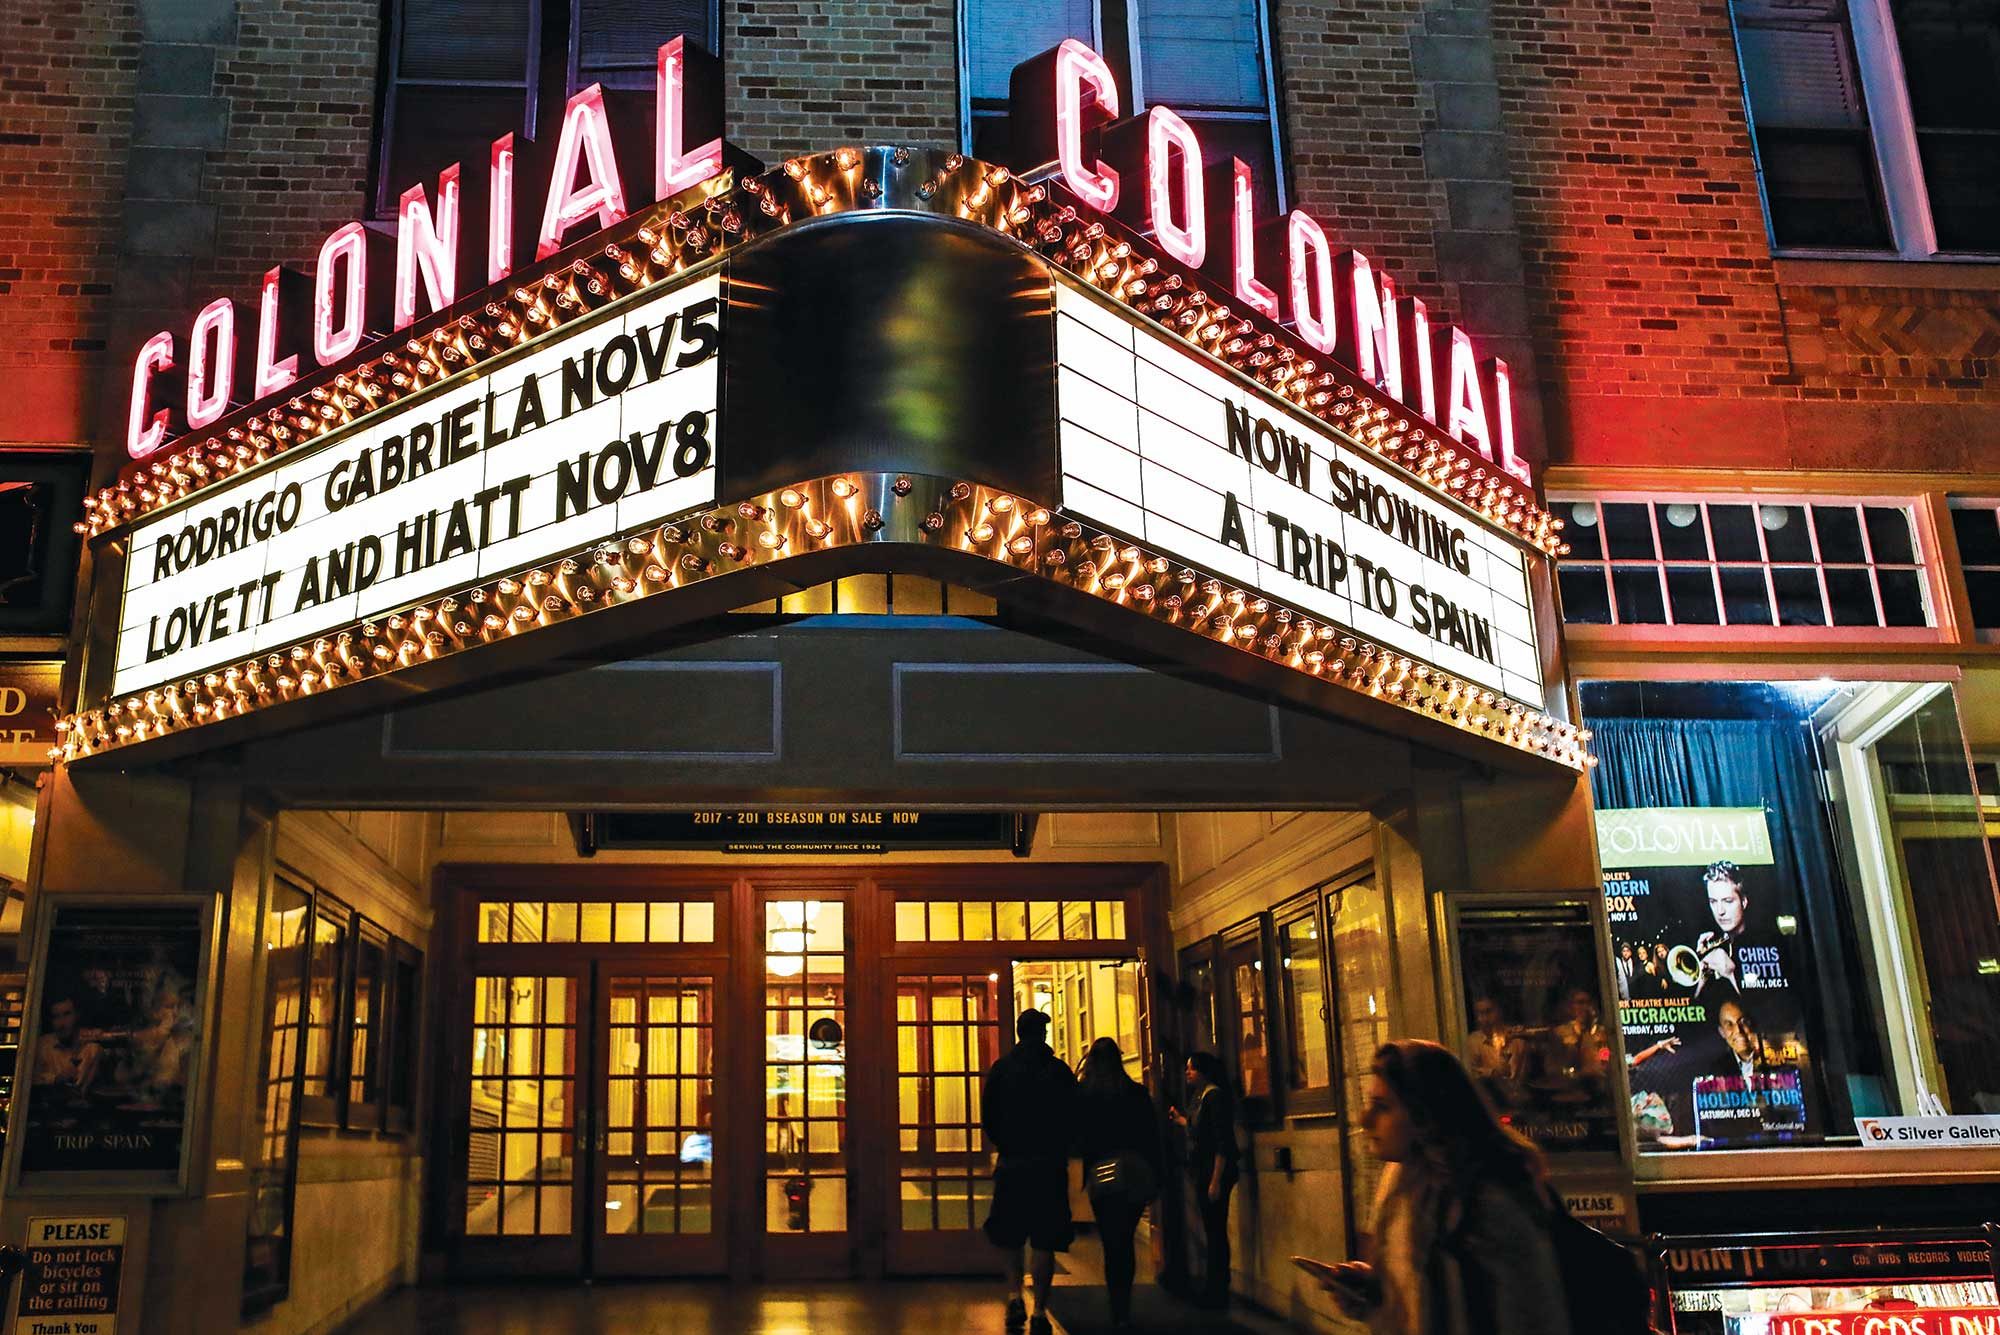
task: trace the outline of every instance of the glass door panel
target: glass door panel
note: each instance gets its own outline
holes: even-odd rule
[[[603,1046],[602,1130],[597,1141],[601,1169],[594,1271],[598,1274],[684,1272],[723,1269],[724,1243],[716,1172],[716,979],[710,975],[614,972],[600,967]]]
[[[889,1259],[896,1271],[964,1271],[989,1253],[982,1238],[975,1236],[990,1209],[992,1163],[981,1126],[983,1075],[1000,1054],[998,972],[928,972],[899,974],[894,980],[897,1135]]]
[[[846,904],[838,900],[771,899],[763,907],[765,1011],[763,1086],[765,1131],[763,1175],[765,1230],[769,1237],[811,1235],[831,1240],[849,1229],[846,1054]],[[782,1273],[782,1250],[765,1258],[770,1274]]]
[[[577,1090],[581,1064],[577,1019],[583,979],[566,974],[480,974],[471,979],[471,1056],[464,1141],[460,1263],[471,1271],[494,1273],[575,1272],[583,1263],[581,1231],[577,1227]]]

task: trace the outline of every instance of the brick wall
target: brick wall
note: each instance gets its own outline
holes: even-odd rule
[[[224,149],[209,156],[206,181],[217,207],[217,242],[213,255],[193,270],[196,284],[202,290],[251,295],[263,272],[281,259],[308,265],[329,230],[366,215],[382,6],[375,0],[243,0],[236,45],[221,52],[214,84],[230,104],[229,137]]]
[[[956,147],[960,141],[955,2],[943,0],[725,0],[723,12],[727,134],[732,141],[769,162],[846,143],[902,144],[917,147]]]
[[[1791,283],[1770,257],[1726,5],[1720,0],[1565,0],[1550,5],[1495,0],[1495,27],[1531,314],[1555,458],[1572,462],[1726,466],[1966,468],[1980,466],[1974,442],[2000,439],[2000,406],[1994,385],[2000,305],[1994,289],[1939,291],[1934,266],[1867,265],[1875,282]]]
[[[58,6],[33,0],[0,5],[0,313],[0,385],[0,443],[76,443],[90,438],[96,377],[104,361],[137,67],[137,8],[119,0],[80,0]]]

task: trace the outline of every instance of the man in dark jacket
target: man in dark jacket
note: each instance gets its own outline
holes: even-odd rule
[[[1033,1250],[1030,1265],[1035,1303],[1032,1335],[1045,1335],[1051,1328],[1046,1305],[1057,1251],[1066,1250],[1075,1236],[1068,1201],[1068,1163],[1074,1126],[1076,1089],[1073,1073],[1054,1054],[1046,1041],[1050,1017],[1032,1008],[1018,1017],[1016,1047],[994,1064],[984,1083],[983,1128],[997,1156],[991,1209],[984,1227],[989,1240],[1006,1251],[1009,1288],[1007,1329],[1016,1331],[1028,1320],[1023,1295],[1023,1246]]]

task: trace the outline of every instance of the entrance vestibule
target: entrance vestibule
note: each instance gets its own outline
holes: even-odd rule
[[[990,1195],[990,1153],[980,1126],[982,1074],[1012,1042],[1013,1013],[1031,1003],[1054,1014],[1060,1055],[1073,1065],[1095,1036],[1116,1036],[1140,1076],[1150,1047],[1144,961],[1158,956],[1164,870],[1155,864],[790,868],[441,866],[435,876],[454,976],[440,978],[447,1011],[439,1060],[439,1159],[429,1193],[451,1272],[459,1276],[732,1274],[741,1276],[957,1273],[990,1268],[978,1233]]]

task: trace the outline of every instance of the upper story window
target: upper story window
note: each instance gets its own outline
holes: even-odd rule
[[[1922,627],[1934,624],[1928,607],[1922,561],[1908,507],[1894,504],[1632,498],[1558,500],[1571,548],[1558,570],[1566,622],[1577,624],[1711,626]]]
[[[1950,513],[1974,626],[1982,632],[2000,631],[2000,503],[1993,500],[1964,500],[1953,498]]]
[[[1891,5],[1909,94],[1911,115],[1937,247],[1943,251],[2000,251],[2000,99],[1995,96],[1995,82],[2000,79],[2000,0],[1897,0]]]
[[[511,131],[531,138],[540,115],[558,113],[574,91],[601,82],[611,104],[628,98],[639,104],[631,113],[613,113],[613,123],[645,124],[653,95],[657,47],[679,35],[715,51],[717,22],[715,0],[542,0],[538,5],[511,0],[392,0],[383,106],[378,122],[376,210],[389,213],[403,190],[419,182],[429,183],[451,162],[485,163],[492,139]]]
[[[1208,163],[1239,157],[1252,167],[1263,212],[1277,212],[1284,198],[1267,19],[1261,0],[1135,0],[1129,5],[1103,5],[1094,0],[966,0],[962,40],[965,69],[965,143],[975,157],[1002,162],[1010,158],[1007,129],[1010,77],[1016,65],[1073,37],[1102,52],[1129,96],[1128,115],[1157,104],[1168,105],[1197,128]]]
[[[1873,251],[1920,259],[1939,253],[2000,252],[2000,108],[1989,93],[2000,72],[2000,0],[1734,0],[1732,8],[1773,245],[1781,249]]]

